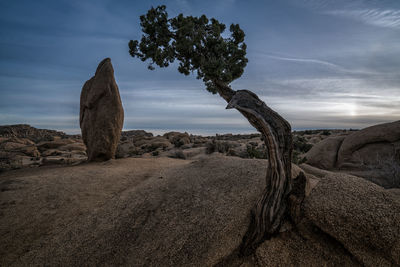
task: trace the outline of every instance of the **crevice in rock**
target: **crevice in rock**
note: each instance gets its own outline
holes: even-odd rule
[[[337,148],[335,157],[335,161],[333,165],[336,169],[338,166],[337,166],[339,154],[339,151],[345,139],[344,137],[343,140],[341,140]]]
[[[250,248],[247,243],[249,236],[256,231],[258,226],[256,223],[256,215],[253,208],[250,215],[250,222],[247,230],[239,246],[228,255],[221,259],[215,266],[219,267],[224,266],[240,266],[243,262],[248,261],[252,256],[257,261],[255,253],[260,244],[280,234],[276,231],[275,233],[266,235],[256,243],[253,243]],[[288,208],[286,212],[283,216],[280,227],[286,222],[288,222],[295,226],[298,221],[299,223],[302,217],[301,205],[304,200],[305,196],[306,178],[304,172],[300,172],[300,174],[296,178],[291,181],[292,182],[291,191],[289,195],[287,200],[288,204]]]
[[[313,223],[311,221],[310,226],[311,230],[310,228],[312,234],[316,236],[318,241],[322,240],[331,246],[337,248],[341,251],[342,251],[344,255],[346,255],[351,258],[352,261],[356,264],[361,266],[365,265],[355,256],[339,241],[329,234],[325,232],[319,227]],[[306,240],[308,240],[308,238],[304,236],[301,232],[302,231],[297,231],[298,235],[305,239]]]

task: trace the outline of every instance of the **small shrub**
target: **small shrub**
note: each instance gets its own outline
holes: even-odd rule
[[[314,145],[307,143],[307,141],[304,137],[300,136],[296,136],[293,141],[293,147],[294,151],[297,151],[301,153],[305,153],[309,151],[312,147]]]
[[[323,130],[322,133],[322,135],[326,135],[327,136],[331,135],[331,132],[328,130]]]
[[[212,142],[208,142],[206,145],[206,153],[209,154],[214,153],[212,152],[217,152],[226,154],[232,147],[236,147],[231,144],[231,143],[224,141],[217,141],[213,140]]]
[[[307,158],[305,157],[300,157],[301,153],[297,152],[299,151],[293,150],[292,155],[292,163],[293,163],[298,165],[306,162],[307,160]]]
[[[210,154],[214,152],[215,152],[216,148],[215,149],[216,144],[215,146],[215,142],[214,140],[211,142],[207,142],[206,145],[206,154]]]
[[[253,146],[249,145],[247,147],[247,153],[249,158],[266,159],[267,157],[267,151],[264,149],[256,149],[258,148]]]
[[[178,148],[184,145],[184,144],[183,140],[179,139],[175,139],[174,138],[173,143],[176,148]]]
[[[228,153],[227,151],[227,156],[239,156],[236,152],[235,150],[231,149],[229,149]]]

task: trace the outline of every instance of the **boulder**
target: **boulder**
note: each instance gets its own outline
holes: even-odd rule
[[[26,145],[20,143],[10,142],[5,142],[0,145],[0,149],[4,151],[13,151],[17,150],[26,146]]]
[[[40,155],[40,153],[35,145],[26,145],[21,143],[9,142],[5,142],[1,144],[0,145],[0,150],[4,151],[5,152],[11,152],[15,154],[24,155],[31,157],[39,157]]]
[[[337,167],[345,172],[362,177],[386,188],[391,188],[400,187],[400,121],[382,124],[369,127],[353,133],[345,138],[339,150],[338,155]]]
[[[250,212],[265,186],[266,160],[248,160],[232,157],[215,154],[192,161],[166,158],[130,158],[106,162],[55,168],[39,168],[35,170],[21,170],[0,174],[0,189],[2,196],[0,223],[0,266],[35,266],[50,265],[83,266],[214,266],[224,259],[229,259],[241,243],[250,223]],[[348,175],[322,171],[317,183],[311,184],[302,206],[302,219],[294,228],[287,221],[277,235],[262,243],[253,256],[234,260],[230,264],[217,266],[400,266],[400,248],[399,219],[400,195],[398,190],[386,190],[360,178]],[[52,157],[49,162],[58,163],[62,158]],[[293,165],[293,176],[302,171]]]
[[[249,266],[384,266],[400,266],[400,230],[398,226],[400,222],[400,194],[395,190],[386,190],[361,178],[342,173],[335,173],[327,171],[321,171],[319,180],[307,173],[307,182],[313,181],[311,191],[308,192],[302,206],[302,217],[295,228],[283,231],[271,239],[266,241],[259,246],[256,252],[256,263],[250,262]],[[295,167],[295,172],[299,171]]]
[[[125,138],[136,137],[153,137],[153,134],[145,131],[143,130],[130,130],[128,131],[124,131],[121,133],[121,137],[127,137]]]
[[[337,136],[327,138],[313,146],[305,155],[308,164],[321,169],[330,170],[336,169],[344,172],[364,178],[386,188],[391,188],[400,187],[400,121],[390,123],[380,124],[357,131],[350,131]]]
[[[62,154],[62,151],[55,149],[49,149],[44,151],[40,154],[44,157],[53,156],[57,156]]]
[[[382,124],[369,127],[356,132],[346,137],[341,146],[338,153],[338,167],[343,168],[361,168],[365,165],[379,165],[383,162],[394,159],[398,162],[400,162],[399,152],[400,136],[400,121],[394,121],[396,122]]]
[[[59,146],[59,150],[66,151],[86,151],[86,148],[84,144],[80,143],[73,143],[65,145],[64,145],[60,147]]]
[[[312,144],[316,144],[320,142],[322,140],[323,140],[320,135],[316,135],[318,136],[309,137],[307,140],[308,142]]]
[[[318,229],[329,236],[331,240],[337,242],[364,266],[400,266],[400,196],[361,178],[346,174],[340,173],[330,173],[321,178],[317,185],[303,204],[303,210],[306,218]]]
[[[32,145],[36,144],[32,141],[26,138],[10,137],[12,138],[8,138],[5,140],[4,141],[17,143],[27,145]],[[1,141],[0,143],[2,143]]]
[[[19,152],[10,152],[0,151],[0,170],[4,170],[17,169],[31,167],[36,167],[40,166],[42,162],[42,158],[38,157],[35,157],[27,156]]]
[[[173,145],[167,139],[163,137],[157,136],[157,137],[142,139],[139,140],[134,143],[134,146],[142,150],[144,151],[142,152],[151,152],[155,150],[160,149],[164,150]]]
[[[25,146],[21,148],[18,149],[18,151],[26,155],[26,156],[33,157],[40,157],[40,153],[37,149],[36,146],[32,145],[28,146]]]
[[[59,156],[48,156],[44,158],[43,159],[43,165],[73,165],[81,163],[87,160],[87,157],[84,155],[69,153],[65,153],[67,154],[62,154]]]
[[[141,137],[127,138],[126,140],[119,142],[116,155],[117,158],[123,158],[131,156],[143,155],[146,153],[157,151],[164,151],[173,146],[166,138],[159,136],[155,137],[143,136]]]
[[[288,266],[360,266],[346,250],[340,247],[340,245],[330,241],[329,236],[317,231],[311,227],[301,227],[301,231],[290,231],[282,233],[261,244],[256,250],[255,257],[257,259],[256,263],[251,263],[243,266],[260,266],[265,267]]]
[[[168,132],[163,135],[163,137],[167,138],[171,143],[175,145],[175,147],[180,147],[187,144],[191,143],[190,137],[188,133],[172,132]]]
[[[139,151],[138,150],[131,141],[123,141],[119,142],[116,153],[116,158],[124,158],[135,155],[139,155]]]
[[[109,58],[105,58],[99,65],[94,76],[84,84],[81,94],[80,105],[80,125],[82,132],[82,137],[87,149],[88,161],[98,161],[107,160],[115,157],[115,154],[122,130],[124,117],[124,113],[118,87],[115,80],[113,67]]]
[[[59,140],[49,141],[43,141],[37,144],[37,147],[39,151],[44,151],[48,149],[55,149],[66,145],[75,143],[75,141],[71,139],[57,139]]]
[[[335,137],[331,137],[327,138],[313,146],[305,155],[308,164],[319,168],[326,169],[332,169],[336,166],[337,154],[339,149],[342,143],[345,138],[344,136],[337,136]]]

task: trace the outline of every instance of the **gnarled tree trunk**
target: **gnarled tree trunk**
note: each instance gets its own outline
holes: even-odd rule
[[[268,164],[266,178],[266,186],[261,197],[256,204],[252,211],[251,223],[240,247],[240,253],[243,255],[248,255],[252,253],[261,242],[269,238],[278,231],[285,215],[288,209],[288,196],[291,190],[291,171],[292,137],[290,124],[277,113],[271,109],[253,93],[247,90],[242,90],[234,91],[228,86],[220,82],[214,82],[218,89],[218,93],[228,102],[227,108],[235,108],[262,134],[268,151]]]

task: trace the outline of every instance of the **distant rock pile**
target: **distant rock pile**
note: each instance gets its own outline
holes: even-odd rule
[[[28,125],[11,125],[7,126],[0,126],[0,170],[4,170],[55,164],[77,164],[86,160],[85,146],[79,136],[69,136],[64,133],[52,130],[37,129]]]
[[[369,145],[362,148],[358,148],[351,154],[353,158],[346,157],[339,169],[337,161],[339,149],[343,150],[342,155],[348,155],[341,144],[346,140],[351,144],[350,140],[363,140],[367,129],[360,131],[336,130],[313,130],[293,132],[293,163],[300,164],[304,162],[321,169],[341,171],[364,177],[386,187],[395,187],[392,181],[399,172],[396,164],[389,165],[393,160],[393,156],[398,157],[396,135],[399,131],[395,128],[383,129],[377,132],[388,132],[390,136],[386,139],[378,139],[387,141],[378,141],[367,154],[362,153]],[[139,157],[167,157],[183,159],[194,159],[215,153],[243,158],[254,158],[265,159],[267,155],[265,146],[259,134],[236,135],[230,134],[211,136],[201,136],[178,132],[170,132],[157,136],[143,130],[122,131],[116,150],[116,158]],[[51,164],[76,164],[87,160],[86,148],[80,135],[68,135],[62,132],[51,130],[37,129],[28,125],[10,125],[8,126],[0,126],[0,169],[10,169],[41,166]],[[373,161],[374,157],[369,157],[370,153],[382,153],[385,160]],[[357,153],[364,157],[363,162],[357,161],[360,157]],[[375,146],[379,146],[383,144],[381,151]],[[388,166],[392,174],[387,174]],[[396,125],[397,122],[386,126]]]
[[[0,126],[0,137],[5,138],[17,137],[22,138],[29,139],[34,142],[47,141],[51,141],[55,138],[53,137],[66,138],[67,136],[65,133],[53,130],[42,129],[38,129],[26,124],[20,124],[16,125],[10,125]]]
[[[191,135],[187,133],[173,132],[166,133],[162,136],[155,136],[144,131],[137,131],[131,131],[123,132],[117,151],[116,158],[123,158],[137,156],[147,157],[152,156],[165,156],[175,158],[187,159],[207,154],[218,153],[224,154],[230,156],[236,156],[244,158],[266,158],[266,149],[259,134],[247,135],[231,135],[233,134],[211,136],[209,137]]]
[[[80,105],[80,125],[82,132],[82,137],[87,148],[88,161],[100,161],[115,158],[115,154],[122,130],[124,117],[124,113],[118,87],[114,77],[114,71],[110,59],[106,57],[99,65],[94,76],[84,84],[81,94]]]

